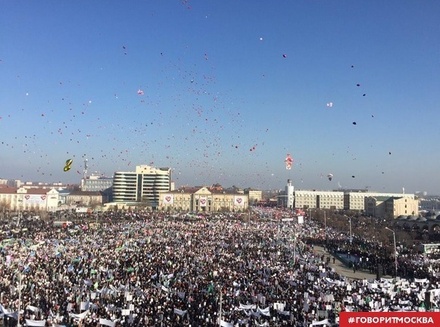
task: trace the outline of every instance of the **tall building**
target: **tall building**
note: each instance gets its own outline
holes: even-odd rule
[[[294,207],[294,187],[291,180],[289,178],[285,189],[287,197],[287,207],[291,209],[295,208]]]
[[[280,193],[277,198],[277,204],[282,207],[293,209],[295,200],[294,187],[292,183],[291,179],[288,179],[285,188],[284,193],[282,190]]]
[[[145,204],[145,206],[156,208],[159,206],[160,194],[162,193],[171,191],[171,168],[156,168],[146,165],[136,166],[136,172],[115,172],[113,179],[113,201],[121,203],[133,203],[133,202]]]

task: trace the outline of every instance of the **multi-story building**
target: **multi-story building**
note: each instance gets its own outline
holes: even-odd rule
[[[261,201],[262,199],[262,192],[263,191],[254,189],[248,188],[244,190],[244,193],[248,195],[249,203],[250,204],[255,204]]]
[[[235,192],[232,190],[221,190],[205,187],[188,187],[173,191],[162,193],[160,197],[159,208],[165,211],[171,210],[169,211],[214,212],[224,211],[241,212],[248,209],[249,201],[249,197],[247,194]]]
[[[89,191],[96,192],[105,191],[112,188],[113,182],[113,178],[111,177],[106,177],[99,175],[91,175],[81,180],[81,185],[80,187],[82,191]]]
[[[113,179],[113,201],[117,203],[135,203],[142,204],[149,207],[156,208],[159,206],[160,194],[171,191],[171,168],[156,168],[146,165],[136,166],[136,172],[115,172]]]
[[[97,207],[107,202],[108,199],[105,193],[98,191],[82,191],[76,190],[78,191],[73,191],[69,193],[66,197],[66,205],[86,206]]]
[[[10,185],[14,186],[13,187],[29,189],[47,189],[45,190],[55,189],[59,190],[60,189],[72,189],[76,187],[76,185],[66,184],[59,182],[50,183],[42,182],[33,182],[29,181],[25,182],[21,182],[20,180],[12,180]]]
[[[370,196],[365,199],[365,213],[376,217],[395,218],[401,216],[417,216],[418,214],[419,200],[409,197],[380,196]]]
[[[396,193],[381,193],[369,192],[365,190],[326,191],[321,191],[297,190],[293,192],[294,194],[294,208],[305,209],[317,209],[350,210],[363,212],[378,217],[397,217],[401,215],[418,215],[418,200],[414,194]],[[285,192],[278,196],[278,205],[288,208],[291,208],[288,201],[289,195],[293,189],[289,179]]]
[[[337,191],[318,191],[314,190],[310,191],[302,190],[298,190],[294,192],[294,198],[295,208],[308,209],[318,208],[323,209],[332,209],[337,210],[344,209],[344,193]]]
[[[21,210],[38,211],[53,211],[57,209],[59,204],[59,195],[56,189],[50,189],[35,188],[27,189],[23,187],[19,188],[7,187],[2,187],[0,190],[0,210],[23,211]]]
[[[369,197],[384,197],[388,198],[392,197],[399,198],[415,199],[415,194],[393,193],[380,193],[361,191],[345,191],[344,194],[344,209],[348,210],[361,211],[365,211],[365,199]]]
[[[113,202],[125,203],[138,202],[138,186],[138,174],[135,172],[115,172],[113,179]]]
[[[24,183],[19,180],[4,179],[0,179],[0,185],[6,185],[6,186],[19,188]]]
[[[280,193],[277,198],[277,205],[281,207],[292,209],[293,209],[295,204],[294,198],[295,200],[294,191],[294,187],[291,180],[289,179],[287,180],[287,184],[285,187],[285,191]]]

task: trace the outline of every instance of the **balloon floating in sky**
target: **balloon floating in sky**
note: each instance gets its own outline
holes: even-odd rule
[[[66,172],[70,170],[71,168],[72,162],[73,164],[73,159],[68,159],[67,161],[66,159],[65,165],[63,170],[65,171],[63,172]]]
[[[333,105],[332,101],[331,103],[330,101],[328,104],[327,102],[327,107],[330,107],[330,109]]]
[[[334,175],[330,173],[330,174],[327,175],[329,181],[332,181],[333,176]]]
[[[282,58],[287,58],[287,55],[285,54],[281,55],[284,57]]]
[[[354,122],[351,124],[355,125],[358,123]]]
[[[144,91],[140,89],[137,91],[138,96],[139,95],[144,95]]]
[[[290,170],[292,168],[293,160],[292,156],[289,154],[287,154],[285,161],[287,171],[288,170]]]

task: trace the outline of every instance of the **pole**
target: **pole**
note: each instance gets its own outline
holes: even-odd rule
[[[219,302],[220,300],[219,307],[219,326],[221,326],[222,318],[222,289],[220,286],[220,297]]]
[[[19,281],[18,285],[19,289],[18,291],[19,293],[18,304],[17,321],[17,326],[21,326],[20,321],[21,302],[22,282],[22,276],[20,272],[19,271],[18,278],[19,276]]]
[[[395,275],[397,278],[397,271],[398,267],[397,256],[396,239],[395,231],[393,231],[394,246],[394,250],[395,264]]]
[[[395,231],[387,227],[384,228],[392,232],[393,234],[394,251],[395,270],[395,276],[397,277],[398,264],[397,257],[397,251],[396,240],[396,236]]]
[[[351,221],[352,217],[349,217],[350,234],[350,244],[352,244],[352,219]]]
[[[21,227],[20,226],[20,222],[22,213],[22,206],[20,203],[19,207],[17,219],[17,228]],[[18,200],[18,202],[22,203],[24,201],[22,200]]]
[[[296,262],[296,236],[295,234],[294,243],[294,250],[293,248],[294,252],[294,265]]]

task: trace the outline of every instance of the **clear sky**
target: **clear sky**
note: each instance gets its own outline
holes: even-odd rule
[[[264,189],[284,188],[289,177],[297,189],[368,188],[380,192],[426,192],[440,195],[440,2],[408,0],[315,0],[247,1],[243,0],[129,1],[98,0],[90,1],[36,1],[8,0],[2,2],[0,13],[0,177],[35,181],[80,183],[84,158],[88,158],[89,172],[97,171],[110,177],[116,171],[132,171],[141,164],[172,168],[176,186],[221,184]],[[291,170],[285,169],[285,158],[289,152],[295,160]],[[64,161],[73,159],[72,170],[63,172]],[[333,173],[332,182],[326,177]]]

